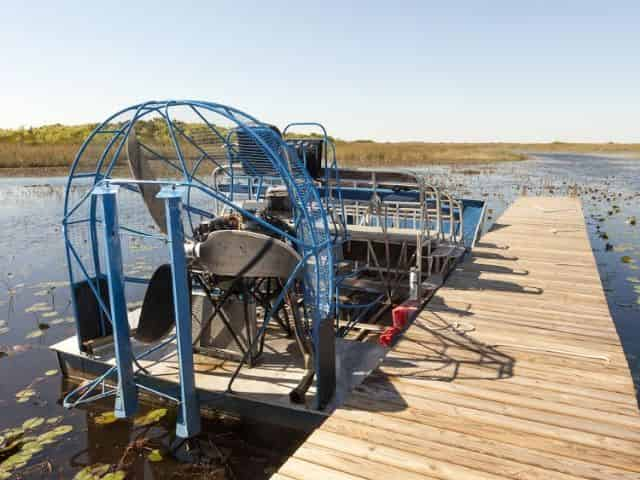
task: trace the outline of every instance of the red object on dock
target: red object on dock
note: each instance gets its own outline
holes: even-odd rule
[[[389,347],[392,343],[397,334],[400,333],[401,330],[395,327],[387,327],[380,335],[378,340],[380,345],[385,347]]]
[[[401,330],[405,328],[408,324],[411,319],[412,315],[416,313],[418,306],[417,302],[409,300],[398,306],[393,309],[392,314],[392,318],[393,326]]]
[[[404,330],[408,325],[413,316],[417,311],[419,306],[417,301],[408,300],[402,304],[395,307],[392,311],[392,320],[393,326],[387,328],[380,334],[379,341],[381,346],[388,347],[392,344],[396,336]]]

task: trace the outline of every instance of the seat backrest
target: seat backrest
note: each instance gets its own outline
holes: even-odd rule
[[[290,246],[282,241],[264,234],[243,230],[219,230],[211,233],[204,242],[199,245],[196,252],[198,263],[212,274],[222,276],[255,278],[262,277],[271,277],[283,279],[288,279],[300,261],[300,255]]]

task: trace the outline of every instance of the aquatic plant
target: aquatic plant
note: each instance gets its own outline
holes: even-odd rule
[[[126,472],[121,470],[109,471],[113,469],[113,467],[107,464],[98,463],[86,467],[77,473],[73,478],[73,480],[123,480],[126,476]]]
[[[26,434],[44,425],[48,426],[57,422],[59,418],[55,417],[46,420],[42,417],[33,417],[23,422],[21,426],[7,429],[0,431],[0,480],[10,479],[13,476],[15,471],[27,465],[31,460],[33,456],[41,452],[45,446],[56,442],[58,438],[72,431],[73,427],[70,425],[60,425],[44,432],[36,436]]]
[[[167,408],[157,408],[159,409],[152,410],[146,414],[141,417],[136,418],[134,421],[134,426],[147,426],[157,422],[165,416],[167,415]]]

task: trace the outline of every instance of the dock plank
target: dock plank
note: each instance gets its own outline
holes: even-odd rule
[[[427,478],[450,479],[502,478],[519,479],[640,479],[640,417],[633,383],[606,300],[587,234],[579,198],[521,197],[498,220],[492,231],[483,237],[472,256],[457,268],[378,368],[307,440],[279,470],[289,478]]]

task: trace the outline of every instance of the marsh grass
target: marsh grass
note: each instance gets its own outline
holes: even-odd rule
[[[478,163],[488,163],[500,161],[511,161],[522,160],[526,159],[526,154],[516,152],[499,144],[469,144],[407,142],[389,143],[367,142],[338,142],[336,146],[338,159],[341,164],[349,166],[365,166],[378,167],[417,166],[439,164]]]
[[[525,160],[531,152],[624,154],[640,157],[640,144],[627,144],[607,143],[599,144],[558,142],[531,144],[505,143],[448,143],[402,142],[346,141],[336,140],[337,159],[341,166],[358,167],[379,167],[383,168],[424,166],[438,164],[465,164]],[[0,175],[7,176],[12,174],[49,175],[66,174],[83,140],[94,126],[88,124],[76,126],[50,125],[33,129],[0,130]],[[160,150],[169,152],[169,140],[165,131],[153,122],[140,126],[140,134],[149,142],[155,143]],[[93,168],[102,151],[101,145],[93,144],[83,157],[88,159],[82,167]]]

